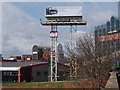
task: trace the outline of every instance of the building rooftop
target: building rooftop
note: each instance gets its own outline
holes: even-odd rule
[[[24,54],[21,56],[32,56],[32,54]]]
[[[4,63],[0,63],[2,67],[22,67],[27,66],[38,65],[42,64],[40,65],[47,64],[47,62],[2,62]]]

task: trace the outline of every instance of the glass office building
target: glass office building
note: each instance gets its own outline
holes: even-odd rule
[[[118,17],[116,17],[112,16],[109,21],[108,20],[105,24],[96,26],[95,29],[95,38],[96,52],[100,50],[101,49],[103,49],[101,53],[100,52],[100,56],[104,57],[105,56],[109,55],[113,55],[115,56],[111,59],[115,60],[116,63],[119,63],[120,63],[120,2],[119,0],[118,5]],[[118,65],[116,64],[115,66],[117,65],[118,66],[120,67],[120,64]],[[97,47],[100,47],[100,49],[98,48],[97,50]]]
[[[100,41],[100,45],[106,45],[104,44],[108,45],[109,43],[109,52],[112,53],[116,51],[120,51],[120,19],[119,19],[116,17],[112,16],[109,21],[108,20],[105,24],[101,25],[95,27],[95,40],[96,42]]]

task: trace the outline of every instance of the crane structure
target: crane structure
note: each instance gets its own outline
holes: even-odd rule
[[[58,58],[57,54],[58,56],[57,51],[57,41],[58,35],[57,26],[71,26],[71,31],[70,29],[71,35],[71,49],[72,47],[72,39],[73,35],[72,34],[73,30],[73,26],[82,25],[86,25],[86,21],[83,21],[83,18],[81,13],[79,12],[82,12],[82,8],[80,7],[57,7],[53,6],[55,7],[50,7],[46,8],[46,16],[45,21],[41,21],[41,24],[44,26],[51,26],[50,34],[51,42],[51,53],[50,68],[50,81],[52,82],[56,82],[58,77],[57,74],[58,69],[57,66]],[[70,63],[70,78],[74,77],[78,74],[75,73],[77,73],[76,69],[77,71],[76,63],[77,63],[75,58],[71,58]],[[77,29],[77,27],[75,30],[76,33]],[[73,12],[71,13],[71,9]],[[70,12],[71,14],[70,16]]]

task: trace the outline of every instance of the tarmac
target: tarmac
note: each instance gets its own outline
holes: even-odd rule
[[[110,72],[110,74],[111,74],[109,79],[108,80],[105,88],[114,89],[119,90],[118,85],[116,74],[116,72]]]

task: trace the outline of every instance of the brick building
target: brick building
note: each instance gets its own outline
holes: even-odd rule
[[[9,60],[12,60],[21,61],[21,56],[11,56],[10,55]]]
[[[40,46],[34,45],[32,49],[32,55],[33,53],[32,58],[32,60],[36,60],[45,61],[49,62],[50,60],[50,47]],[[64,63],[64,54],[63,49],[61,44],[57,44],[57,49],[58,59],[58,63]]]
[[[22,61],[28,61],[32,60],[32,55],[28,54],[24,54],[23,56],[22,54]]]
[[[49,61],[50,59],[50,47],[46,47],[34,45],[32,49],[32,60],[38,60],[45,61]]]

